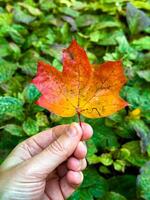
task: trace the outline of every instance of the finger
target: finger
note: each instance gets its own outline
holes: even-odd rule
[[[64,200],[63,194],[62,193],[60,189],[59,180],[57,179],[53,179],[48,181],[47,182],[45,188],[45,192],[48,198],[48,199],[53,200]]]
[[[84,140],[82,141],[87,140],[92,137],[93,133],[93,129],[92,128],[89,124],[82,122],[81,125],[83,131],[83,135],[81,140]]]
[[[30,150],[31,157],[32,157],[40,152],[44,149],[51,143],[56,140],[59,136],[65,133],[69,127],[69,125],[61,125],[54,127],[41,132],[29,138],[22,143],[20,145],[24,148],[26,148],[29,152]]]
[[[68,170],[66,162],[64,163],[62,163],[62,164],[58,166],[57,171],[58,176],[61,178],[65,176],[67,174]]]
[[[79,186],[83,181],[83,176],[82,172],[79,172],[69,171],[66,176],[61,179],[60,184],[61,190],[65,199],[68,199],[66,198],[70,197],[77,187],[79,187]]]
[[[29,138],[18,145],[16,147],[9,155],[8,157],[3,163],[1,167],[3,168],[1,169],[8,169],[11,167],[15,166],[23,161],[30,159],[30,158],[39,153],[51,143],[58,138],[58,137],[66,132],[69,126],[70,125],[61,125],[53,128],[48,129],[37,134]]]
[[[81,171],[77,172],[71,171],[72,170],[68,171],[67,175],[66,176],[68,182],[71,186],[75,188],[79,186],[83,181],[83,173]]]
[[[26,140],[18,145],[17,146],[9,155],[7,159],[3,163],[1,167],[4,169],[7,169],[11,167],[15,166],[23,161],[27,160],[39,153],[59,137],[59,136],[64,134],[67,130],[69,126],[70,125],[60,125],[53,128],[48,129],[39,133],[38,134],[31,137]],[[92,134],[92,130],[88,124],[82,123],[82,135],[83,135],[82,139],[88,139]]]
[[[68,158],[74,152],[76,147],[80,140],[82,136],[82,130],[78,123],[72,123],[66,133],[62,135],[56,140],[51,144],[43,151],[26,162],[26,168],[28,168],[30,174],[35,173],[35,174],[39,173],[43,176],[46,176],[56,168]],[[31,165],[32,167],[32,168],[30,167]]]
[[[23,142],[22,145],[25,148],[29,151],[30,151],[31,156],[33,156],[37,154],[47,147],[48,145],[54,141],[61,135],[65,132],[66,132],[69,127],[69,125],[61,125],[54,127],[41,132],[41,133],[38,134],[31,137]],[[90,138],[92,136],[93,132],[93,131],[90,125],[86,124],[87,123],[82,123],[82,131],[83,133],[82,140],[86,140]]]
[[[81,171],[85,169],[87,165],[86,159],[78,160],[77,158],[73,157],[72,157],[68,159],[67,166],[68,169],[74,171]]]
[[[74,152],[74,156],[78,159],[82,159],[85,158],[85,157],[87,153],[87,148],[85,143],[81,141],[80,141],[76,148]]]

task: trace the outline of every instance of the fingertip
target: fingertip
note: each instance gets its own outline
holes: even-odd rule
[[[73,171],[69,170],[71,171],[68,171],[67,175],[67,179],[68,183],[75,187],[79,186],[83,181],[83,173],[81,171],[77,172]]]
[[[81,125],[83,132],[82,140],[87,140],[92,137],[93,133],[93,131],[92,127],[88,124],[84,122],[82,122]]]
[[[67,133],[67,137],[68,136],[74,140],[78,139],[77,140],[79,139],[80,140],[82,136],[82,132],[81,128],[78,123],[74,122],[70,124],[66,133]]]
[[[68,160],[67,164],[67,168],[74,171],[79,171],[80,167],[80,161],[74,157],[70,157]]]
[[[73,128],[76,132],[78,136],[82,136],[82,134],[83,132],[81,127],[79,123],[74,122],[72,123],[71,123],[70,127],[73,131]]]
[[[87,148],[85,144],[81,141],[80,141],[77,146],[74,152],[74,156],[78,159],[82,159],[85,158],[85,157],[87,153]]]

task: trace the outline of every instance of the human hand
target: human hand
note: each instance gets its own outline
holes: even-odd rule
[[[85,169],[86,165],[86,161],[85,158],[87,149],[83,141],[89,139],[92,135],[92,128],[88,124],[82,123],[82,129],[78,123],[73,123],[70,125],[61,125],[44,131],[26,140],[18,145],[10,154],[4,162],[0,167],[0,199],[3,200],[63,200],[69,197],[80,184],[83,180],[83,175],[81,171]]]

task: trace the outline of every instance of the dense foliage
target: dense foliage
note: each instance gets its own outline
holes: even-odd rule
[[[14,0],[4,0],[0,2],[0,163],[17,143],[32,135],[33,135],[46,128],[54,126],[58,124],[69,123],[73,121],[77,121],[77,117],[71,118],[62,118],[55,115],[34,104],[35,101],[40,95],[38,91],[30,82],[36,73],[37,63],[38,60],[43,60],[55,66],[60,70],[62,69],[61,60],[61,52],[63,48],[68,46],[72,38],[76,38],[80,45],[86,49],[91,63],[100,63],[107,60],[122,60],[128,81],[121,93],[122,97],[128,101],[130,105],[127,109],[121,111],[107,118],[95,119],[81,119],[91,124],[94,130],[94,137],[87,143],[88,147],[88,153],[87,158],[89,166],[85,171],[85,179],[83,184],[73,195],[70,200],[127,200],[143,199],[150,200],[150,127],[150,69],[149,65],[150,61],[150,17],[150,0],[131,0],[130,2],[126,0],[86,0],[82,1],[70,0],[41,0],[37,1],[29,0],[20,1]]]

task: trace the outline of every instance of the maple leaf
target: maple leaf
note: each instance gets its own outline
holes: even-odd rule
[[[77,113],[79,115],[81,114],[86,117],[91,118],[95,118],[104,117],[110,115],[115,112],[118,111],[129,104],[121,98],[119,94],[121,87],[125,84],[126,80],[124,75],[122,66],[121,61],[109,61],[105,63],[101,64],[95,66],[90,64],[85,51],[78,44],[74,39],[69,47],[63,51],[63,71],[61,72],[55,68],[41,61],[38,64],[38,68],[36,77],[31,81],[38,89],[42,95],[36,103],[39,105],[56,114],[63,117],[69,117],[73,116]]]

